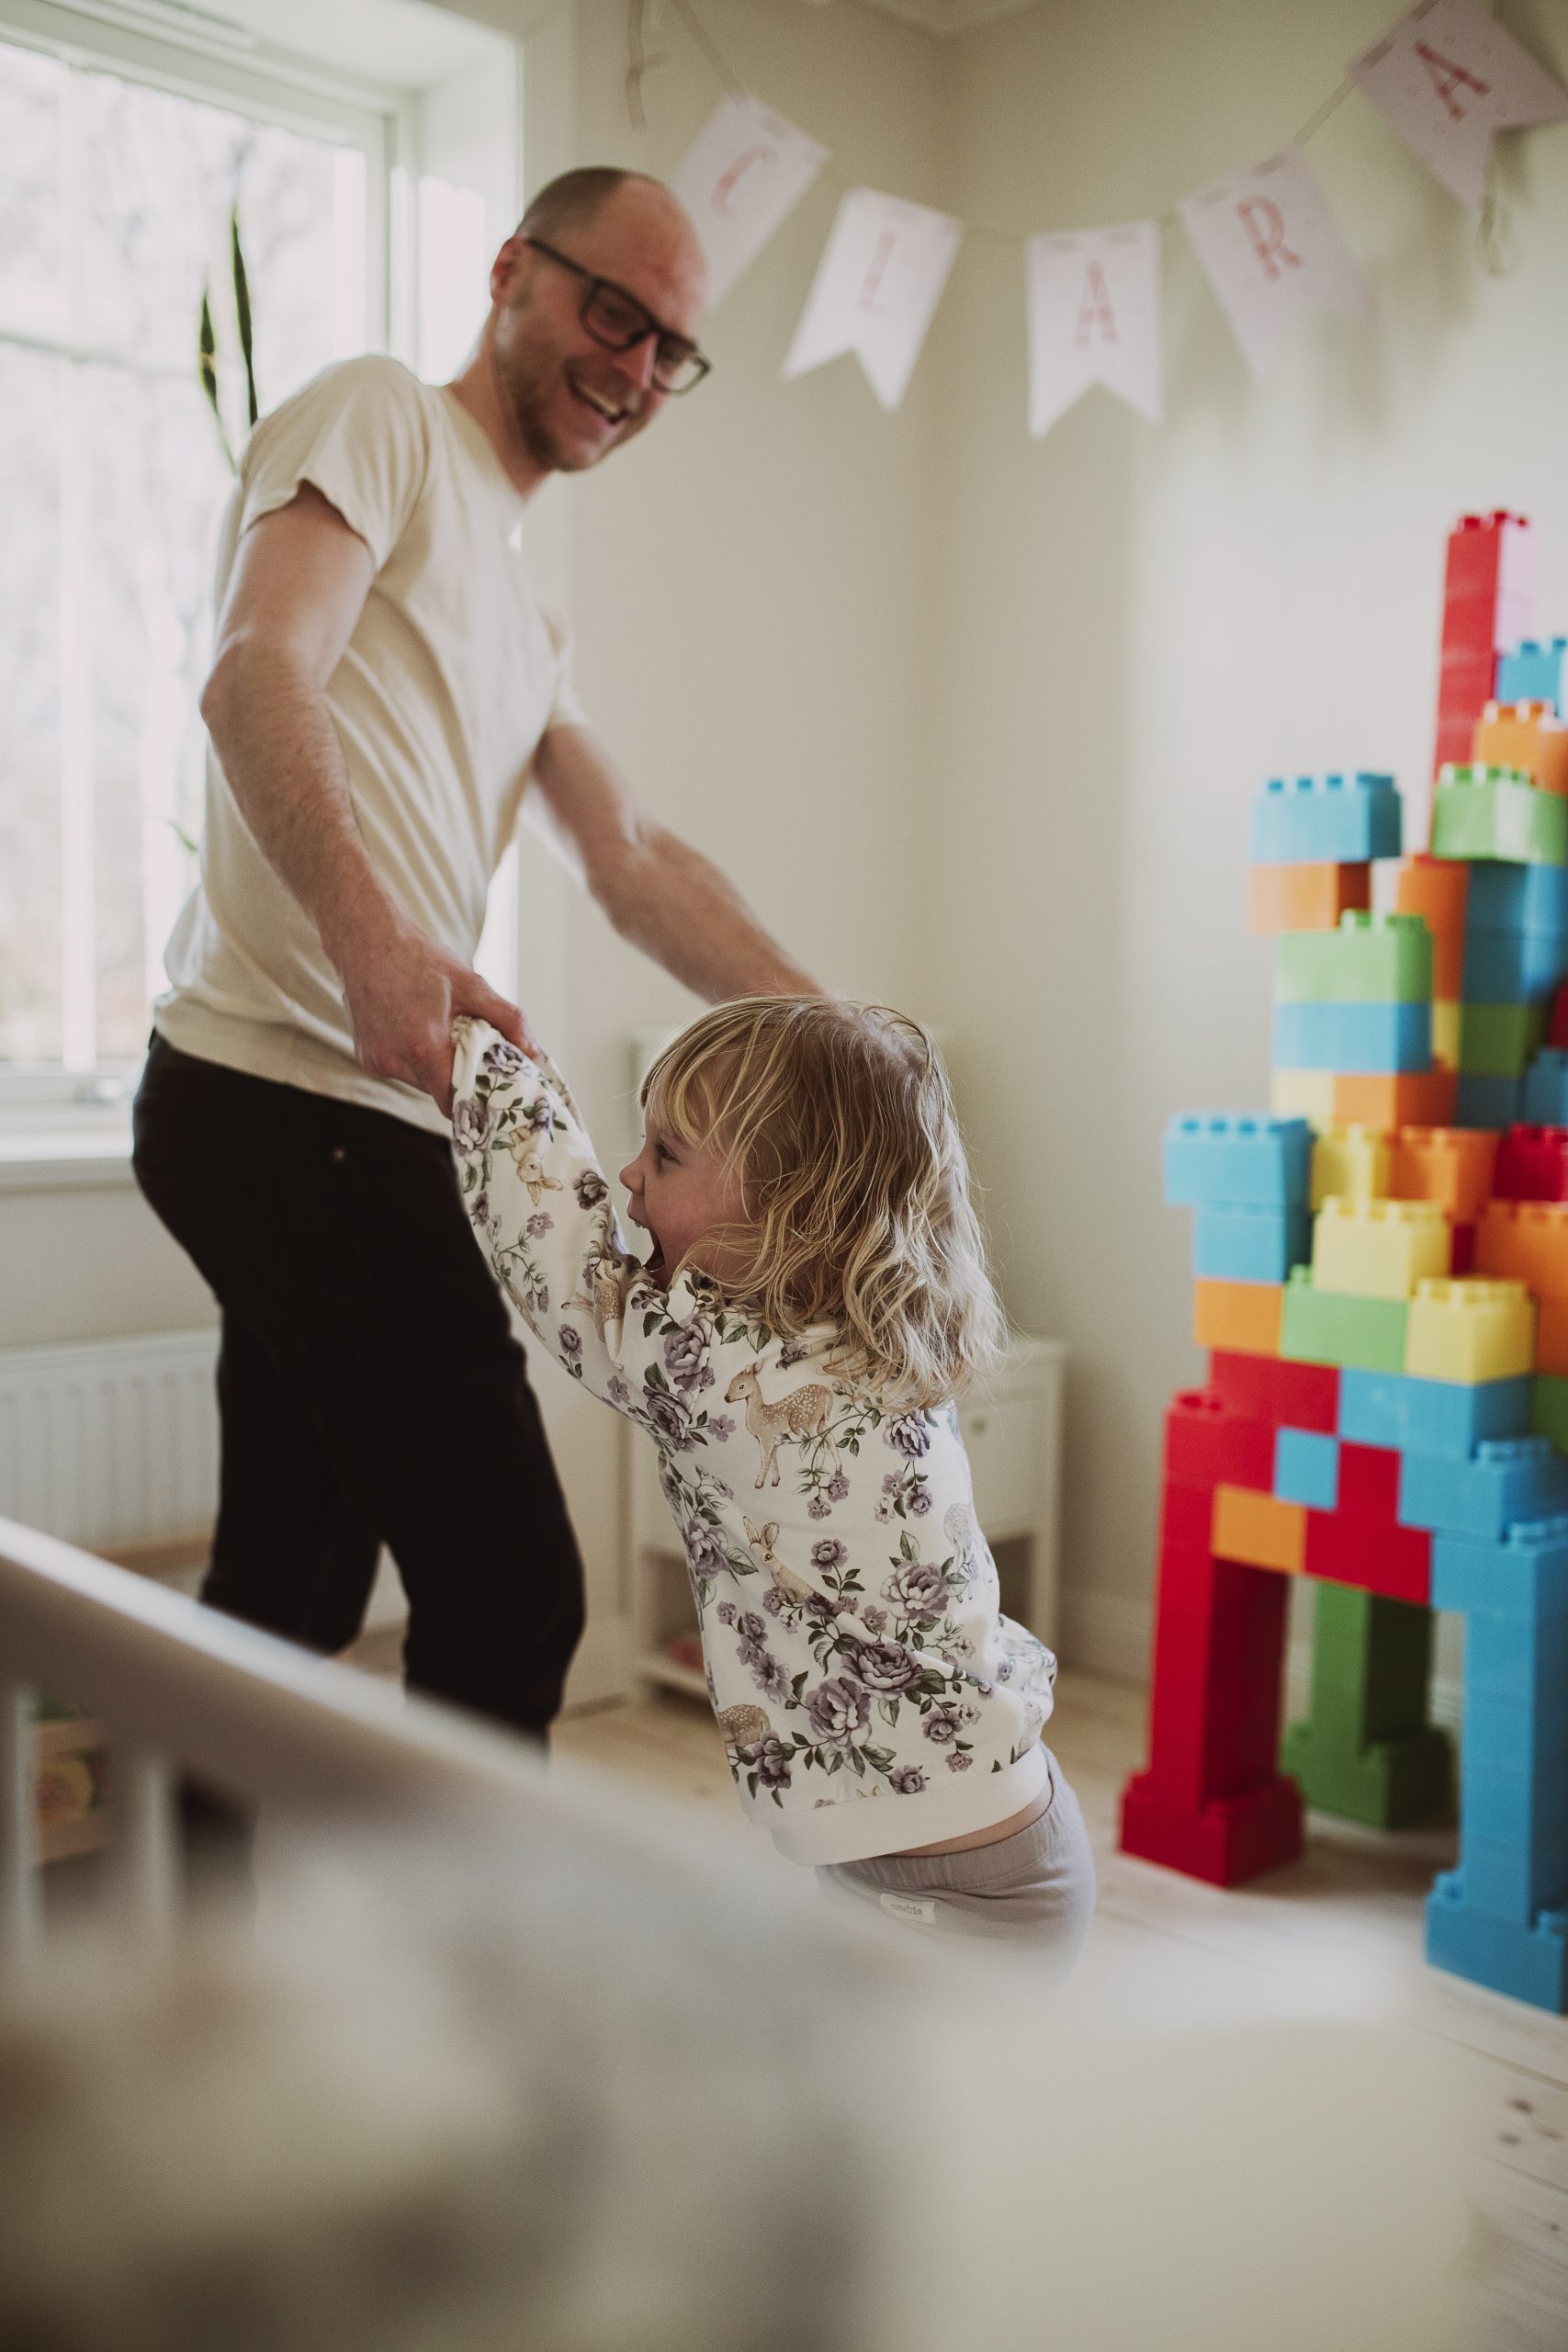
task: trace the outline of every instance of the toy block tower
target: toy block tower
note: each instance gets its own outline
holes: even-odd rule
[[[1229,1885],[1300,1854],[1303,1802],[1390,1827],[1447,1801],[1453,1780],[1449,1741],[1427,1722],[1433,1606],[1462,1609],[1468,1620],[1460,1865],[1434,1886],[1427,1917],[1432,1962],[1557,2011],[1568,2009],[1568,764],[1559,723],[1568,644],[1529,640],[1496,657],[1529,623],[1529,527],[1504,514],[1464,520],[1450,541],[1432,849],[1399,863],[1373,913],[1372,863],[1400,857],[1402,807],[1392,778],[1367,774],[1269,783],[1252,808],[1251,928],[1275,936],[1275,1066],[1270,1113],[1181,1116],[1165,1137],[1166,1197],[1194,1213],[1195,1338],[1210,1351],[1205,1385],[1177,1396],[1167,1417],[1147,1765],[1123,1792],[1124,1850]],[[1311,1713],[1280,1737],[1287,1576],[1316,1580]]]

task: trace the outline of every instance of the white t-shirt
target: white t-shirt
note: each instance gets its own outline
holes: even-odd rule
[[[259,424],[249,443],[221,527],[215,588],[220,607],[243,531],[312,483],[370,548],[377,576],[325,695],[342,744],[355,817],[376,870],[416,922],[453,956],[470,963],[483,925],[488,887],[514,830],[536,748],[550,726],[581,723],[565,624],[531,583],[521,549],[524,504],[482,430],[448,391],[424,385],[395,360],[370,356],[327,369]],[[177,1049],[254,1075],[379,1108],[437,1133],[449,1131],[434,1102],[413,1088],[370,1077],[356,1063],[341,987],[310,920],[259,851],[209,748],[200,881],[177,921],[165,955],[171,987],[155,1006],[156,1027]]]

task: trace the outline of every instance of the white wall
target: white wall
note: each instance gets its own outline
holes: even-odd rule
[[[1137,1671],[1143,1658],[1163,1404],[1201,1364],[1189,1337],[1189,1217],[1159,1204],[1158,1133],[1172,1109],[1267,1102],[1269,953],[1244,933],[1246,806],[1267,774],[1335,764],[1385,766],[1417,783],[1430,754],[1444,531],[1462,509],[1517,504],[1540,535],[1542,619],[1568,627],[1568,478],[1562,461],[1568,139],[1559,130],[1511,144],[1505,175],[1516,209],[1517,268],[1495,281],[1476,262],[1471,220],[1424,175],[1359,96],[1351,96],[1309,149],[1378,306],[1371,326],[1301,318],[1272,380],[1256,388],[1180,233],[1166,236],[1167,423],[1151,427],[1097,391],[1040,446],[1026,440],[1021,260],[1014,247],[971,245],[937,321],[942,481],[940,825],[940,987],[1018,1318],[1070,1343],[1066,1552],[1070,1648]],[[1389,0],[1192,0],[1178,10],[1155,0],[1055,0],[959,42],[950,77],[957,211],[1025,232],[1144,218],[1282,143],[1385,24]],[[1568,71],[1568,7],[1557,0],[1530,12],[1537,53]]]

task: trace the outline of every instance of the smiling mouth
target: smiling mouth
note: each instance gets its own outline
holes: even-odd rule
[[[567,380],[575,397],[603,421],[615,425],[626,420],[632,412],[626,406],[617,404],[606,395],[569,375]]]

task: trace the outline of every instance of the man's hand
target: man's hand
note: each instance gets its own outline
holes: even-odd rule
[[[363,951],[339,951],[337,961],[353,1029],[356,1059],[372,1075],[406,1083],[429,1094],[448,1117],[452,1109],[453,1019],[464,1013],[488,1022],[510,1041],[529,1053],[537,1050],[521,1011],[409,922],[377,936]]]

